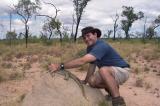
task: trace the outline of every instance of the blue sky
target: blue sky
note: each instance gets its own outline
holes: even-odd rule
[[[97,27],[102,30],[102,34],[107,33],[107,30],[109,30],[113,29],[113,18],[117,12],[120,16],[122,11],[122,6],[130,6],[134,7],[135,12],[142,11],[147,18],[147,28],[155,18],[159,15],[160,15],[160,8],[159,3],[160,5],[160,0],[91,0],[88,4],[83,14],[79,29],[79,36],[80,34],[80,30],[84,27],[89,25],[92,26]],[[74,11],[72,0],[45,0],[45,2],[52,2],[57,8],[61,10],[58,14],[58,18],[59,18],[63,25],[63,26],[68,27],[69,30],[71,30],[72,19],[72,15]],[[0,26],[0,38],[4,38],[6,33],[8,29],[9,31],[9,6],[12,6],[12,4],[16,4],[18,0],[0,0],[0,25],[4,25],[2,26],[4,27]],[[29,21],[30,31],[33,35],[37,35],[42,29],[42,27],[44,20],[43,18],[37,18],[35,21],[34,18]],[[14,30],[19,33],[24,31],[24,26],[19,17],[15,16],[14,17],[12,21],[12,30]],[[133,24],[133,26],[130,32],[135,32],[137,31],[141,32],[143,31],[144,19],[141,20],[137,21]],[[42,14],[50,15],[54,15],[55,11],[53,7],[46,5],[45,6],[42,2],[42,8],[40,12]],[[119,26],[119,30],[120,28],[120,21],[122,18],[121,16],[118,22]]]

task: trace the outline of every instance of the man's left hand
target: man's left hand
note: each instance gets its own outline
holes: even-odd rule
[[[82,85],[83,84],[87,84],[87,81],[85,80],[81,80]]]

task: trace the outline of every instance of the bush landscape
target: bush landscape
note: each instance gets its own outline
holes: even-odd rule
[[[66,41],[62,43],[56,41],[52,41],[51,45],[45,45],[40,41],[28,44],[28,48],[25,48],[25,44],[21,43],[10,46],[1,41],[0,46],[1,49],[0,54],[0,95],[0,104],[4,99],[8,99],[8,104],[15,104],[15,106],[19,106],[21,103],[25,95],[28,91],[32,89],[32,86],[36,77],[41,75],[37,73],[44,72],[41,70],[47,70],[47,66],[49,63],[53,63],[66,62],[73,59],[84,55],[86,46],[80,39],[77,43],[70,42]],[[155,41],[149,41],[145,43],[138,39],[134,39],[126,40],[122,39],[114,41],[113,40],[103,39],[107,42],[117,50],[121,55],[131,66],[131,77],[130,79],[132,83],[128,83],[129,89],[144,89],[144,93],[150,91],[155,97],[159,99],[160,95],[159,91],[160,87],[158,84],[153,81],[159,80],[160,76],[160,48]],[[88,65],[85,65],[78,68],[77,67],[73,73],[78,73],[77,76],[81,76],[81,73],[86,73]],[[13,102],[11,98],[17,97],[17,100]],[[134,95],[138,95],[138,93],[134,93]],[[15,85],[20,85],[19,87]],[[25,84],[28,83],[28,85]]]
[[[23,101],[28,93],[34,88],[36,84],[35,82],[41,78],[43,74],[48,72],[48,65],[52,63],[58,63],[65,62],[83,56],[86,52],[86,45],[83,43],[82,38],[78,31],[87,25],[92,24],[94,28],[98,28],[104,33],[101,37],[104,41],[109,43],[131,66],[130,77],[128,81],[122,86],[120,86],[120,93],[125,99],[127,106],[160,106],[159,99],[160,101],[160,85],[159,81],[160,77],[160,38],[159,34],[160,18],[159,10],[157,8],[156,1],[143,1],[139,2],[131,1],[111,1],[106,3],[106,1],[82,0],[73,0],[64,2],[57,0],[17,0],[17,2],[6,0],[5,1],[1,0],[3,5],[0,17],[0,69],[0,106],[22,106]],[[69,70],[76,75],[80,79],[84,79],[87,71],[88,66],[87,64],[77,68]],[[101,106],[105,106],[104,101],[98,105]],[[101,90],[103,94],[106,95],[105,91]],[[89,3],[91,7],[86,8]],[[4,5],[6,1],[8,2],[7,5]],[[148,6],[153,8],[148,8]]]

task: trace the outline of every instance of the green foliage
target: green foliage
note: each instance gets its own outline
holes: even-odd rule
[[[53,41],[48,39],[42,39],[42,43],[46,46],[51,46],[53,43]]]
[[[21,14],[21,17],[22,15],[24,19],[24,16],[27,20],[27,18],[31,18],[32,14],[37,13],[37,9],[42,9],[39,7],[39,3],[38,0],[35,1],[37,2],[33,2],[30,0],[19,0],[17,5],[15,7],[17,13],[20,14]]]
[[[67,31],[63,31],[62,35],[63,33],[63,41],[66,41],[64,42],[68,41],[69,42],[70,41],[69,34],[68,35]]]
[[[37,36],[29,36],[28,41],[29,39],[29,43],[36,43],[41,42],[41,38],[40,40]]]
[[[86,6],[87,4],[90,0],[73,0],[74,6],[76,13],[77,18],[81,17],[83,10]]]
[[[52,35],[53,37],[54,32],[58,32],[61,26],[61,23],[58,19],[52,18],[49,20],[48,18],[48,22],[44,23],[43,27],[42,28],[43,30],[46,34],[49,33],[49,36],[48,38],[50,41],[51,37]],[[45,37],[47,37],[46,35]]]
[[[10,40],[16,39],[17,35],[15,31],[10,31],[12,32],[8,31],[7,30],[6,39],[8,40],[12,39]]]
[[[7,40],[6,44],[11,46],[12,45],[14,44],[17,38],[17,33],[14,31],[9,32],[11,31],[7,31],[6,36],[6,42]]]
[[[61,22],[57,19],[53,18],[53,20],[52,18],[49,24],[50,25],[52,29],[60,29],[61,25]]]
[[[121,21],[122,31],[123,29],[126,35],[126,38],[129,38],[129,34],[128,33],[130,29],[132,26],[133,22],[144,17],[144,13],[140,11],[141,12],[135,13],[134,14],[134,10],[133,7],[131,7],[123,6],[124,11],[123,9],[122,13],[122,17],[125,17],[127,19],[124,19]]]

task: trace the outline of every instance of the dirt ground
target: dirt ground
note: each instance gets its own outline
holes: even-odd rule
[[[120,85],[120,90],[121,96],[123,96],[126,102],[127,106],[160,106],[160,85],[159,81],[160,77],[159,72],[152,70],[154,71],[145,72],[137,74],[135,72],[131,72],[129,80],[121,86]],[[0,83],[0,106],[12,106],[9,104],[12,104],[14,106],[21,106],[21,102],[22,102],[25,95],[28,91],[32,90],[32,87],[37,83],[34,83],[35,81],[39,79],[40,75],[41,75],[39,71],[41,70],[40,68],[40,64],[37,62],[32,64],[30,69],[28,70],[26,70],[25,78],[20,80],[13,80]],[[69,70],[81,79],[84,79],[86,74],[86,72],[84,71],[80,71],[77,69],[71,69],[73,70]],[[105,95],[106,93],[103,89],[102,91],[104,94]],[[8,103],[9,105],[5,104]],[[36,73],[31,73],[34,72]]]
[[[120,86],[120,92],[121,96],[123,96],[126,102],[127,106],[160,106],[160,85],[159,80],[160,76],[158,76],[154,73],[148,73],[145,75],[143,76],[145,77],[143,81],[143,83],[149,82],[148,83],[151,85],[146,85],[145,87],[145,85],[138,87],[136,85],[136,76],[133,72],[132,74],[131,72],[129,80],[127,82]],[[74,72],[76,75],[83,79],[85,77],[85,73],[75,72]],[[102,91],[104,94],[105,95],[106,93],[103,89]],[[149,87],[146,87],[147,86]]]

